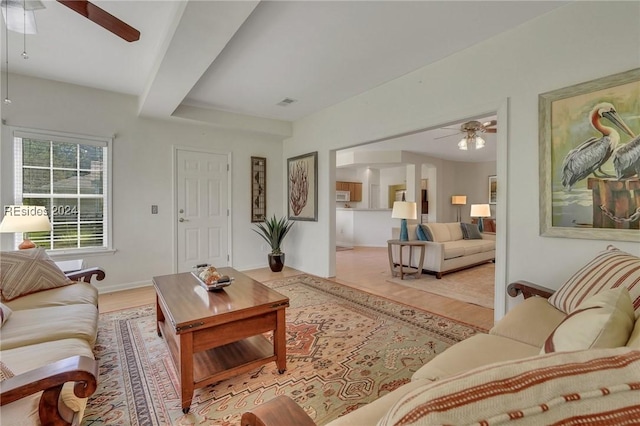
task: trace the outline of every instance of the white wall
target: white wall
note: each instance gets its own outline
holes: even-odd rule
[[[406,184],[406,166],[397,167],[380,169],[380,197],[382,208],[390,208],[393,206],[388,206],[389,192],[389,186],[402,184]]]
[[[467,163],[459,162],[452,163],[455,170],[454,193],[449,195],[467,195],[467,204],[461,207],[461,214],[463,221],[470,222],[470,208],[471,204],[487,204],[489,201],[489,192],[488,177],[491,175],[496,175],[496,162]],[[492,215],[495,218],[495,205],[491,205]],[[455,207],[451,205],[453,213],[453,217],[455,217]],[[450,203],[451,197],[449,196],[447,201]]]
[[[640,66],[639,43],[640,37],[640,2],[573,2],[550,13],[473,47],[295,122],[293,137],[285,141],[283,154],[287,157],[319,150],[319,222],[299,224],[293,243],[297,252],[312,246],[323,246],[334,233],[331,218],[334,203],[328,203],[332,150],[380,139],[494,111],[501,105],[508,118],[507,148],[507,158],[498,161],[498,178],[504,190],[501,196],[506,205],[507,220],[499,225],[506,231],[505,250],[507,261],[504,280],[526,279],[556,288],[588,259],[608,245],[607,241],[539,237],[538,162],[538,94],[634,68]],[[321,276],[334,275],[330,250],[319,250],[312,256],[297,257],[291,266]],[[633,243],[615,242],[616,247],[637,253],[639,248]],[[447,172],[438,170],[438,180],[447,178]],[[504,310],[505,306],[497,306],[497,312]]]
[[[283,157],[281,140],[256,134],[227,131],[179,119],[155,120],[137,117],[137,101],[134,97],[11,74],[12,105],[2,108],[2,117],[8,125],[100,136],[115,136],[113,147],[113,235],[116,254],[84,257],[88,266],[101,266],[106,270],[107,279],[96,284],[102,288],[116,288],[139,285],[150,282],[152,276],[173,273],[174,257],[173,240],[172,145],[195,147],[232,155],[232,259],[234,268],[243,269],[266,266],[267,250],[252,229],[250,221],[250,155],[267,157],[267,197],[268,214],[283,214]],[[7,126],[3,126],[2,141],[0,200],[3,205],[13,203],[13,164],[12,143]],[[3,249],[11,249],[9,235],[3,235]],[[159,215],[150,215],[150,204],[159,205]]]

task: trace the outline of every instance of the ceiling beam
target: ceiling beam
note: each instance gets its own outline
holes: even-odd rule
[[[229,128],[274,136],[284,139],[292,136],[292,123],[288,121],[258,117],[230,112],[214,109],[197,107],[183,104],[178,106],[174,112],[173,117],[196,121],[200,123],[205,123],[222,128]]]
[[[163,55],[158,61],[156,69],[139,101],[139,115],[164,118],[171,116],[177,108],[256,7],[260,1],[216,2],[191,0],[184,2],[175,24],[175,30],[170,32]]]

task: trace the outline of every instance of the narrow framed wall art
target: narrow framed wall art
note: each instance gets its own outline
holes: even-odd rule
[[[266,158],[262,157],[252,157],[251,158],[251,222],[263,222],[266,217]]]

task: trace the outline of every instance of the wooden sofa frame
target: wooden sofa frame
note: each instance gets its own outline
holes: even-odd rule
[[[303,409],[288,396],[280,395],[244,413],[241,418],[241,426],[276,426],[285,425],[308,426],[316,426],[314,421],[309,417]],[[548,298],[552,295],[554,291],[539,285],[525,281],[517,281],[508,285],[507,292],[510,296],[515,297],[522,294],[525,299],[531,297],[536,296]]]
[[[83,356],[73,356],[15,376],[0,382],[0,407],[41,391],[43,391],[39,403],[39,416],[42,426],[70,426],[73,419],[73,411],[59,401],[63,385],[68,382],[75,382],[74,393],[80,398],[87,398],[96,391],[98,379],[98,363],[93,359]],[[90,268],[65,275],[70,279],[89,283],[94,276],[99,280],[104,280],[105,272],[99,268]]]

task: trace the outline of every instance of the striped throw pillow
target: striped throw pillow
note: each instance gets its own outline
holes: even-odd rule
[[[561,286],[548,300],[553,306],[565,313],[569,314],[575,310],[582,302],[603,290],[619,287],[626,287],[629,291],[637,319],[640,315],[640,258],[620,250],[611,245],[578,271]]]
[[[0,290],[3,301],[9,301],[21,296],[37,292],[67,285],[72,283],[49,257],[44,249],[40,248],[34,248],[32,249],[22,250],[0,253]]]
[[[423,386],[407,393],[380,419],[377,426],[469,424],[490,426],[507,424],[522,425],[563,424],[586,425],[635,425],[640,417],[640,351],[624,348],[609,349],[593,349],[575,352],[562,352],[489,365]]]

